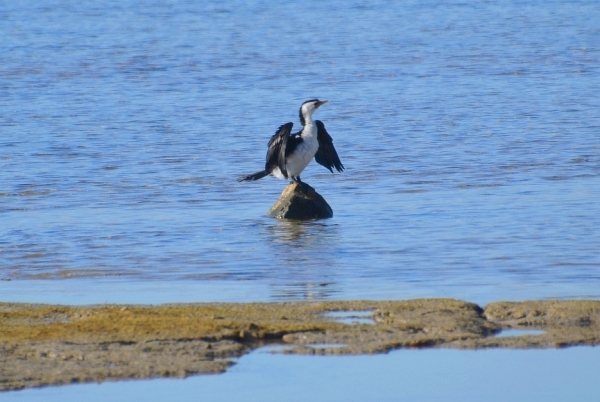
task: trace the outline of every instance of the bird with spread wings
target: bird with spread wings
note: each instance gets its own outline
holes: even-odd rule
[[[333,144],[332,138],[327,131],[322,121],[318,120],[313,121],[312,115],[316,109],[327,102],[315,99],[304,102],[301,107],[299,115],[303,130],[291,135],[293,123],[289,122],[281,126],[269,141],[264,170],[240,178],[239,181],[255,181],[270,174],[281,179],[288,179],[300,183],[300,174],[314,157],[317,162],[333,173],[334,167],[339,173],[345,169]]]

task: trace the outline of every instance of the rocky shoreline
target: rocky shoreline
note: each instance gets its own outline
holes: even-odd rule
[[[206,373],[221,373],[233,364],[231,360],[267,343],[279,343],[287,346],[280,353],[341,355],[385,353],[397,348],[448,348],[469,349],[492,348],[555,348],[580,345],[600,345],[600,301],[584,300],[552,300],[491,303],[483,308],[475,304],[451,299],[416,299],[403,301],[349,301],[270,303],[219,303],[148,306],[130,305],[67,306],[12,303],[0,303],[0,391],[52,385],[138,378],[178,377]],[[497,334],[510,329],[537,329],[540,333],[505,337]],[[359,315],[356,320],[340,320],[335,314]]]

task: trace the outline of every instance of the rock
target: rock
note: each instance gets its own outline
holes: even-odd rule
[[[322,196],[315,191],[311,186],[305,183],[301,185],[293,181],[283,190],[282,194],[276,203],[272,206],[266,215],[279,219],[291,219],[302,220],[332,218],[333,214],[332,209]]]
[[[338,300],[334,301],[268,303],[216,303],[157,305],[153,306],[127,305],[72,306],[10,303],[0,303],[0,396],[3,391],[57,384],[85,383],[142,378],[172,377],[223,372],[234,363],[233,359],[274,341],[281,342],[284,354],[327,355],[348,355],[382,353],[401,348],[448,348],[465,349],[504,348],[552,348],[581,345],[600,346],[600,300],[552,300],[490,303],[484,309],[476,304],[450,299],[416,299],[391,301]],[[344,323],[331,316],[332,311],[369,316],[374,323]],[[536,329],[538,334],[527,333],[510,336],[496,336],[502,331],[513,329]]]

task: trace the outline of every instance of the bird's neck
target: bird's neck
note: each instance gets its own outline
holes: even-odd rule
[[[313,120],[312,115],[306,115],[304,116],[303,117],[303,124],[304,122],[303,134],[303,136],[305,131],[307,135],[312,135],[315,130],[315,124]]]
[[[302,132],[301,136],[304,138],[316,137],[317,132],[316,125],[312,119],[312,117],[308,116],[309,117],[305,117],[305,124],[302,130]]]

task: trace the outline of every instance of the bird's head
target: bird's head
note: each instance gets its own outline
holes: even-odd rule
[[[301,106],[299,112],[300,121],[303,126],[306,124],[306,120],[311,118],[313,113],[322,105],[328,102],[327,100],[321,101],[317,99],[312,99],[304,102]]]

